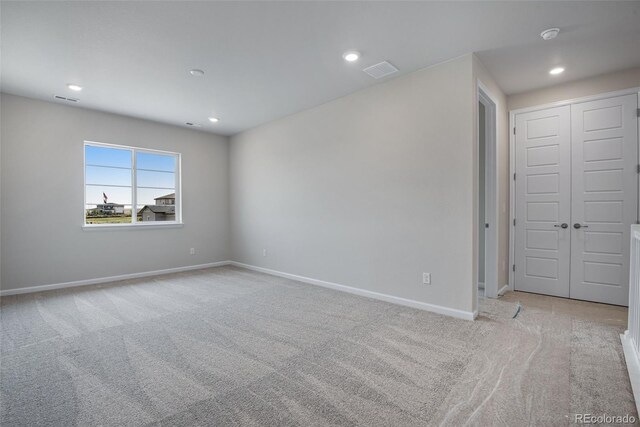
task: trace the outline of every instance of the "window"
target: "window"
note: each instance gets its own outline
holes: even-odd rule
[[[119,225],[124,226],[157,224],[162,225],[181,223],[180,184],[180,154],[168,152],[90,142],[84,142],[85,175],[84,222],[85,226]]]

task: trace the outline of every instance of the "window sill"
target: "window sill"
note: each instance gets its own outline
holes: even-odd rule
[[[83,231],[93,231],[116,230],[130,230],[137,229],[135,230],[146,229],[157,229],[178,228],[182,228],[185,223],[169,222],[165,223],[141,224],[142,223],[130,224],[86,224],[82,226]]]

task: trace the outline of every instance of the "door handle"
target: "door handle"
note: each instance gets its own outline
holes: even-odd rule
[[[590,226],[586,225],[582,225],[578,223],[576,223],[572,226],[576,229],[584,228],[588,228]]]
[[[564,223],[560,224],[555,224],[554,227],[557,227],[565,229],[568,228],[568,224],[567,223]]]

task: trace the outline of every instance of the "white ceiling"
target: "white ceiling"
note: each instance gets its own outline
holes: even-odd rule
[[[362,68],[387,59],[403,74],[471,52],[476,52],[506,93],[510,94],[640,65],[640,2],[397,2],[1,2],[1,91],[51,101],[55,94],[80,98],[80,106],[181,125],[188,121],[202,124],[202,130],[228,135],[323,103],[380,82],[361,72]],[[538,36],[543,29],[556,26],[563,30],[557,39],[546,43]],[[353,65],[343,62],[342,53],[350,48],[361,51],[362,59]],[[566,66],[565,74],[551,78],[547,70],[556,65]],[[78,94],[66,89],[66,83],[78,83],[86,88]],[[188,75],[191,68],[202,68],[207,74],[199,78]],[[208,123],[207,117],[213,115],[222,118],[218,124]]]

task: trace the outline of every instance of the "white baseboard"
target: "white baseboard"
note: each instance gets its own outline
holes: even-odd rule
[[[640,361],[633,345],[633,341],[629,335],[629,331],[625,331],[625,333],[620,335],[621,340],[623,347],[625,359],[629,377],[631,383],[637,411],[640,413]]]
[[[232,261],[222,261],[218,262],[165,269],[98,278],[89,279],[53,284],[25,287],[14,289],[0,290],[0,296],[5,296],[29,293],[112,282],[138,278],[154,276],[179,272],[231,265],[276,276],[282,277],[306,283],[388,302],[449,316],[466,320],[474,320],[478,315],[478,311],[470,312],[417,301],[329,282],[292,274]]]
[[[485,283],[483,282],[478,282],[478,288],[481,289],[485,289]]]
[[[305,283],[319,286],[379,300],[423,310],[466,320],[474,320],[478,315],[477,311],[470,312],[417,301],[380,293],[320,280],[255,266],[234,261],[231,261],[230,264],[238,267],[298,281]]]
[[[509,286],[510,285],[506,284],[498,291],[498,295],[500,296],[504,294],[505,292],[509,290]]]
[[[73,287],[113,282],[125,280],[173,273],[222,266],[231,264],[230,260],[204,264],[185,266],[166,269],[120,275],[98,278],[88,279],[62,283],[25,287],[14,289],[0,290],[0,296],[5,296],[28,293],[51,290]]]

